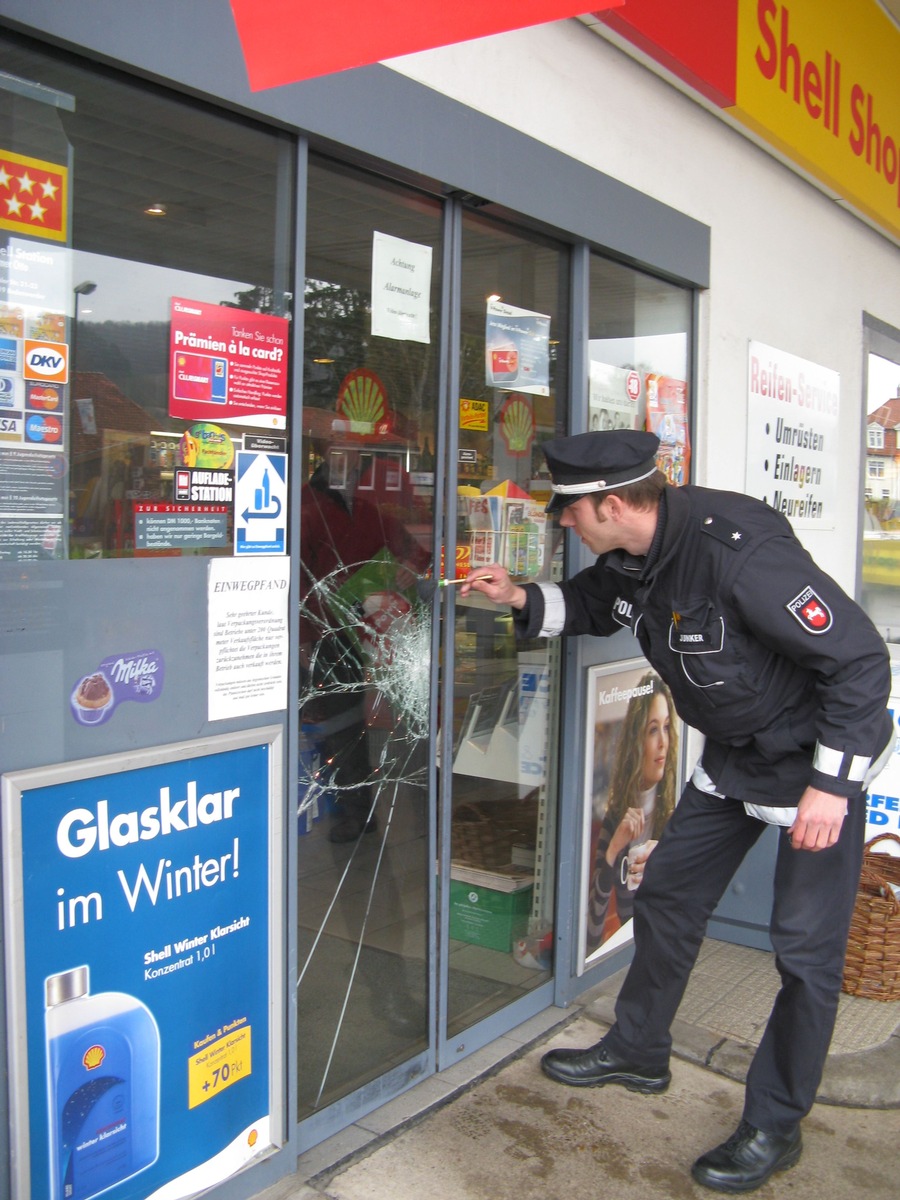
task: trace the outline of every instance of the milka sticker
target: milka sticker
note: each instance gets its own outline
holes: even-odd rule
[[[127,700],[145,702],[156,700],[162,692],[164,675],[164,662],[161,654],[153,650],[108,657],[101,662],[97,670],[81,678],[73,689],[70,698],[70,707],[75,720],[81,725],[100,725],[111,717],[119,703]]]

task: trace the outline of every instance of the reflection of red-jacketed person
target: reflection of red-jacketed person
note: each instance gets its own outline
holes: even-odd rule
[[[367,661],[383,655],[385,620],[410,606],[400,594],[430,563],[430,555],[397,519],[358,494],[358,476],[350,465],[340,489],[330,486],[327,462],[321,463],[301,492],[300,542],[301,546],[300,660],[305,700],[300,715],[302,723],[315,728],[322,759],[328,763],[331,789],[335,797],[335,818],[328,835],[333,842],[345,842],[376,828],[366,725]],[[394,592],[371,589],[353,605],[353,611],[340,612],[344,604],[351,604],[338,594],[387,550],[393,558]]]

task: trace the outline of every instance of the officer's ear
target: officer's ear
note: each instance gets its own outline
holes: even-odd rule
[[[597,510],[599,515],[608,520],[615,522],[620,522],[624,508],[624,504],[622,498],[613,492],[603,495],[597,506]]]

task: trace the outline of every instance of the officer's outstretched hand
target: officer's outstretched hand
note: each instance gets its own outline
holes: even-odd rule
[[[828,848],[836,843],[847,811],[847,798],[808,787],[801,798],[798,807],[798,815],[789,831],[793,848],[814,851]]]
[[[465,583],[460,586],[460,593],[463,598],[473,592],[478,592],[497,605],[507,605],[517,609],[524,607],[527,597],[524,589],[513,581],[506,569],[498,564],[493,564],[475,569],[468,575]]]

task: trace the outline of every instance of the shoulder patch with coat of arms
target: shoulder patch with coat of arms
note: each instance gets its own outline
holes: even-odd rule
[[[784,606],[791,613],[802,627],[809,633],[817,635],[826,633],[833,625],[833,616],[831,610],[811,586],[807,586],[792,600]]]

